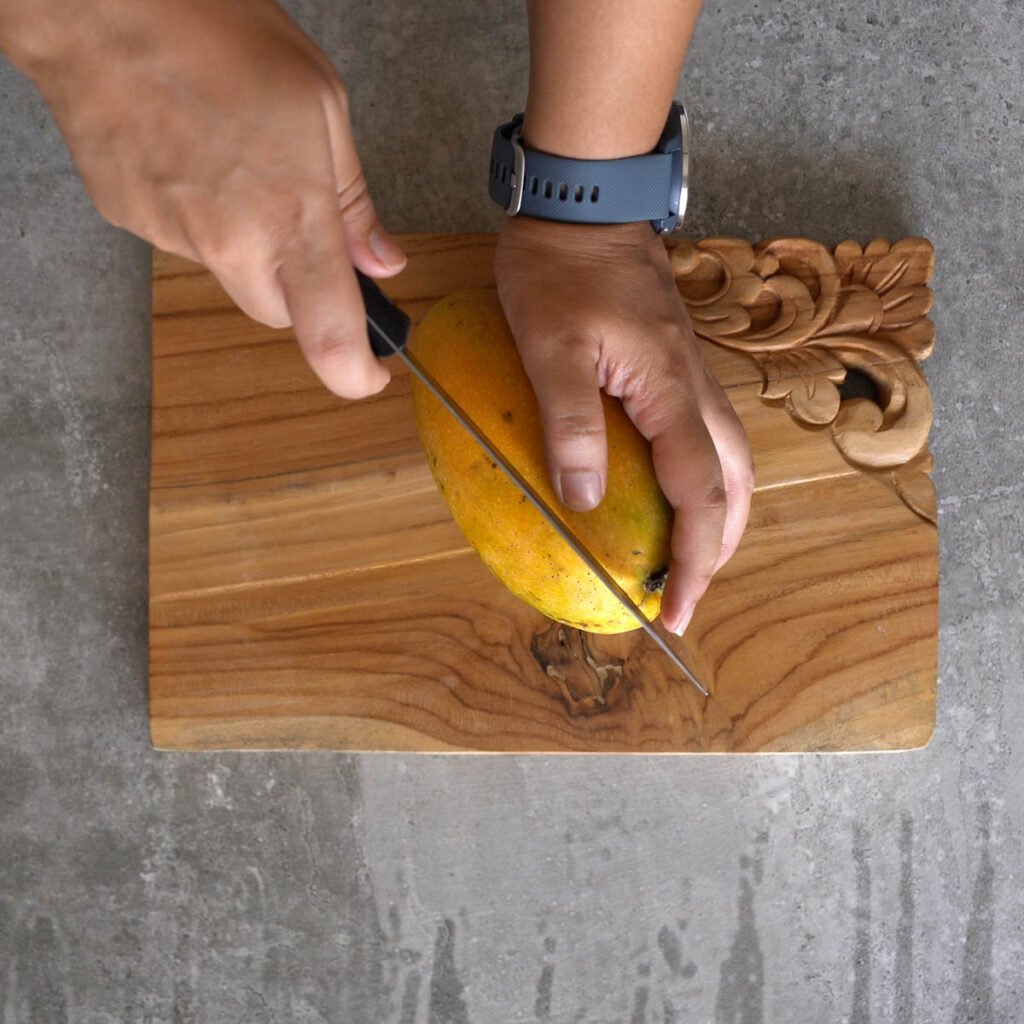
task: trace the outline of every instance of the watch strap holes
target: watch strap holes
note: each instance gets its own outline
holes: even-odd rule
[[[542,194],[545,199],[552,199],[557,195],[558,200],[564,202],[570,199],[577,203],[582,203],[587,195],[587,186],[581,184],[571,185],[564,183],[555,183],[550,180],[530,175],[525,191],[532,195]],[[599,186],[590,186],[589,193],[589,199],[591,203],[597,202],[599,194]]]

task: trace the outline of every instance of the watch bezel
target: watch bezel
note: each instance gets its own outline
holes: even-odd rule
[[[518,116],[513,122],[510,140],[514,156],[514,164],[510,184],[512,190],[506,212],[507,216],[517,216],[521,209],[525,178],[525,152],[521,143],[522,117]]]
[[[660,234],[667,235],[677,230],[683,222],[688,201],[690,160],[689,126],[685,107],[680,101],[674,101],[672,108],[679,107],[678,119],[674,119],[671,114],[658,148],[658,152],[673,154],[673,168],[672,193],[675,198],[674,210],[670,205],[670,216],[660,221],[652,221],[652,225]]]

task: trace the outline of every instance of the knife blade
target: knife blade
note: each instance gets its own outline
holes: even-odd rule
[[[374,354],[381,358],[398,355],[409,369],[455,418],[497,466],[501,468],[528,500],[657,645],[684,674],[703,696],[709,697],[708,691],[657,631],[629,595],[602,565],[576,537],[560,516],[510,462],[493,446],[484,433],[446,390],[407,348],[411,329],[410,318],[384,294],[374,280],[356,269],[365,308],[369,338]]]

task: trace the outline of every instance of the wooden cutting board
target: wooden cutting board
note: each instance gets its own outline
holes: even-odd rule
[[[211,276],[195,264],[157,252],[153,269],[153,419],[150,525],[150,715],[153,744],[161,748],[312,748],[409,751],[660,752],[842,751],[912,748],[929,742],[934,716],[937,653],[938,568],[935,494],[928,474],[931,398],[919,364],[931,351],[932,246],[925,239],[844,243],[832,251],[809,239],[780,238],[753,245],[738,238],[665,243],[709,365],[726,389],[747,430],[758,470],[748,532],[732,561],[716,576],[677,649],[712,692],[704,700],[641,632],[602,638],[555,625],[510,595],[467,546],[434,485],[416,435],[407,376],[392,360],[393,383],[379,396],[359,402],[340,401],[318,384],[288,332],[262,327],[238,312]],[[438,297],[465,287],[492,286],[493,234],[401,236],[410,261],[403,274],[381,285],[417,322]]]

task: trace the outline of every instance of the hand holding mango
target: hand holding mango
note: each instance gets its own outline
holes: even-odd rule
[[[735,552],[747,523],[754,479],[752,459],[745,431],[723,390],[703,362],[687,311],[677,288],[664,244],[648,223],[586,227],[520,217],[507,219],[496,251],[495,270],[501,304],[537,400],[546,444],[546,461],[553,488],[566,505],[580,511],[596,507],[607,489],[619,503],[623,487],[632,487],[619,465],[617,479],[609,475],[609,437],[601,391],[617,399],[634,427],[648,440],[656,479],[672,510],[668,580],[659,606],[662,620],[668,629],[681,634],[712,577]],[[621,543],[634,534],[621,520],[615,535]],[[657,500],[647,504],[652,522],[660,516]],[[624,581],[628,590],[644,586],[643,578]],[[616,419],[615,437],[624,434]],[[640,538],[652,538],[653,525]]]

